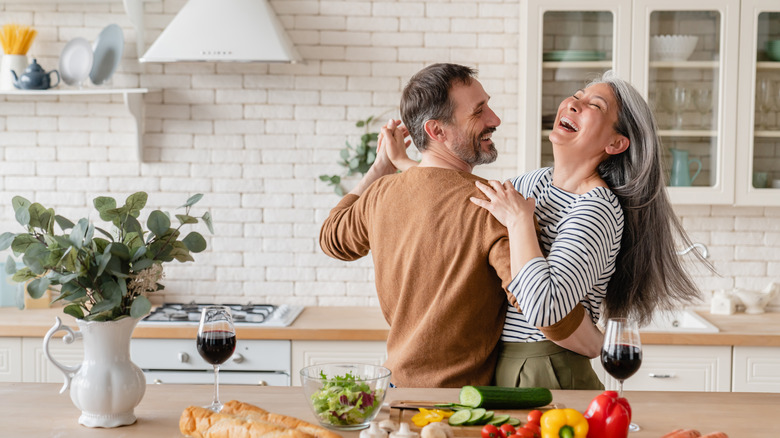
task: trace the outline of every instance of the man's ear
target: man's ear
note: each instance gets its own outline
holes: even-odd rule
[[[444,142],[446,135],[440,121],[432,119],[428,119],[424,124],[424,129],[429,138],[433,141],[438,142]]]
[[[605,152],[611,155],[616,155],[621,153],[628,149],[630,144],[630,140],[626,137],[622,135],[618,135],[612,143],[606,147]]]

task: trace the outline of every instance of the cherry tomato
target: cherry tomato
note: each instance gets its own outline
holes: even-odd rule
[[[499,433],[500,431],[502,438],[507,438],[512,435],[516,433],[516,430],[514,426],[510,424],[506,423],[500,426],[500,428]]]
[[[518,428],[520,429],[517,429],[515,434],[509,436],[508,438],[535,438],[535,436],[534,432],[528,429],[522,428]]]
[[[529,430],[534,433],[535,437],[541,435],[541,428],[539,424],[532,423],[528,422],[523,428]]]
[[[482,438],[503,438],[497,426],[488,424],[483,427],[481,433]]]
[[[528,413],[527,419],[528,423],[530,423],[538,425],[540,424],[540,419],[542,415],[543,414],[541,410],[533,410]]]

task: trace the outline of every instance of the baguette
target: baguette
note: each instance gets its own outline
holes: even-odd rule
[[[339,438],[341,436],[324,428],[303,421],[296,418],[283,415],[270,413],[256,406],[234,400],[226,403],[221,412],[217,413],[205,408],[190,406],[183,411],[179,424],[182,434],[196,438]]]

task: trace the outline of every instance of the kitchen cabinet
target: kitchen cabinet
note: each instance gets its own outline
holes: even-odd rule
[[[352,362],[382,365],[387,358],[385,341],[321,341],[293,340],[292,345],[292,381],[295,386],[300,386],[300,370],[307,366],[330,362]]]
[[[780,393],[780,347],[768,347],[734,346],[733,361],[732,392],[767,392]]]
[[[608,69],[629,80],[651,104],[659,127],[668,192],[674,204],[694,204],[780,205],[780,188],[755,187],[754,183],[769,186],[780,177],[780,99],[776,92],[770,106],[755,103],[756,78],[768,77],[776,91],[780,90],[780,62],[769,62],[763,49],[766,40],[780,39],[780,4],[772,0],[686,0],[682,1],[664,0],[600,0],[583,7],[581,2],[563,1],[526,0],[521,3],[520,58],[528,64],[519,70],[519,126],[521,150],[518,164],[521,172],[552,164],[552,148],[547,138],[559,103],[568,95]],[[654,35],[694,35],[697,41],[693,52],[681,61],[661,58],[650,48]],[[671,175],[674,155],[690,170],[691,183]],[[757,118],[763,125],[755,130]]]
[[[731,388],[731,346],[689,346],[667,345],[643,345],[642,365],[636,374],[624,381],[624,390],[633,391],[686,391],[729,392]],[[597,358],[592,364],[607,389],[617,389],[617,381],[606,373]]]
[[[22,347],[21,338],[0,338],[0,382],[18,382],[22,380]]]
[[[21,382],[56,382],[60,383],[64,381],[64,377],[61,371],[52,364],[46,357],[44,353],[42,338],[26,337],[21,338],[22,350],[21,360],[23,365]],[[83,360],[83,340],[77,339],[69,344],[64,342],[62,338],[52,338],[49,344],[49,351],[51,355],[64,365],[69,366],[79,365]]]

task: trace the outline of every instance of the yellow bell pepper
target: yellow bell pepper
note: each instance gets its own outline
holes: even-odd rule
[[[419,412],[413,416],[412,416],[411,420],[415,425],[419,427],[423,427],[428,424],[434,422],[439,422],[448,417],[452,415],[452,411],[447,411],[436,409],[431,410],[423,408],[419,408]]]
[[[542,438],[586,438],[589,426],[588,421],[584,418],[583,414],[576,410],[568,409],[553,409],[545,412],[540,419],[541,432]]]

